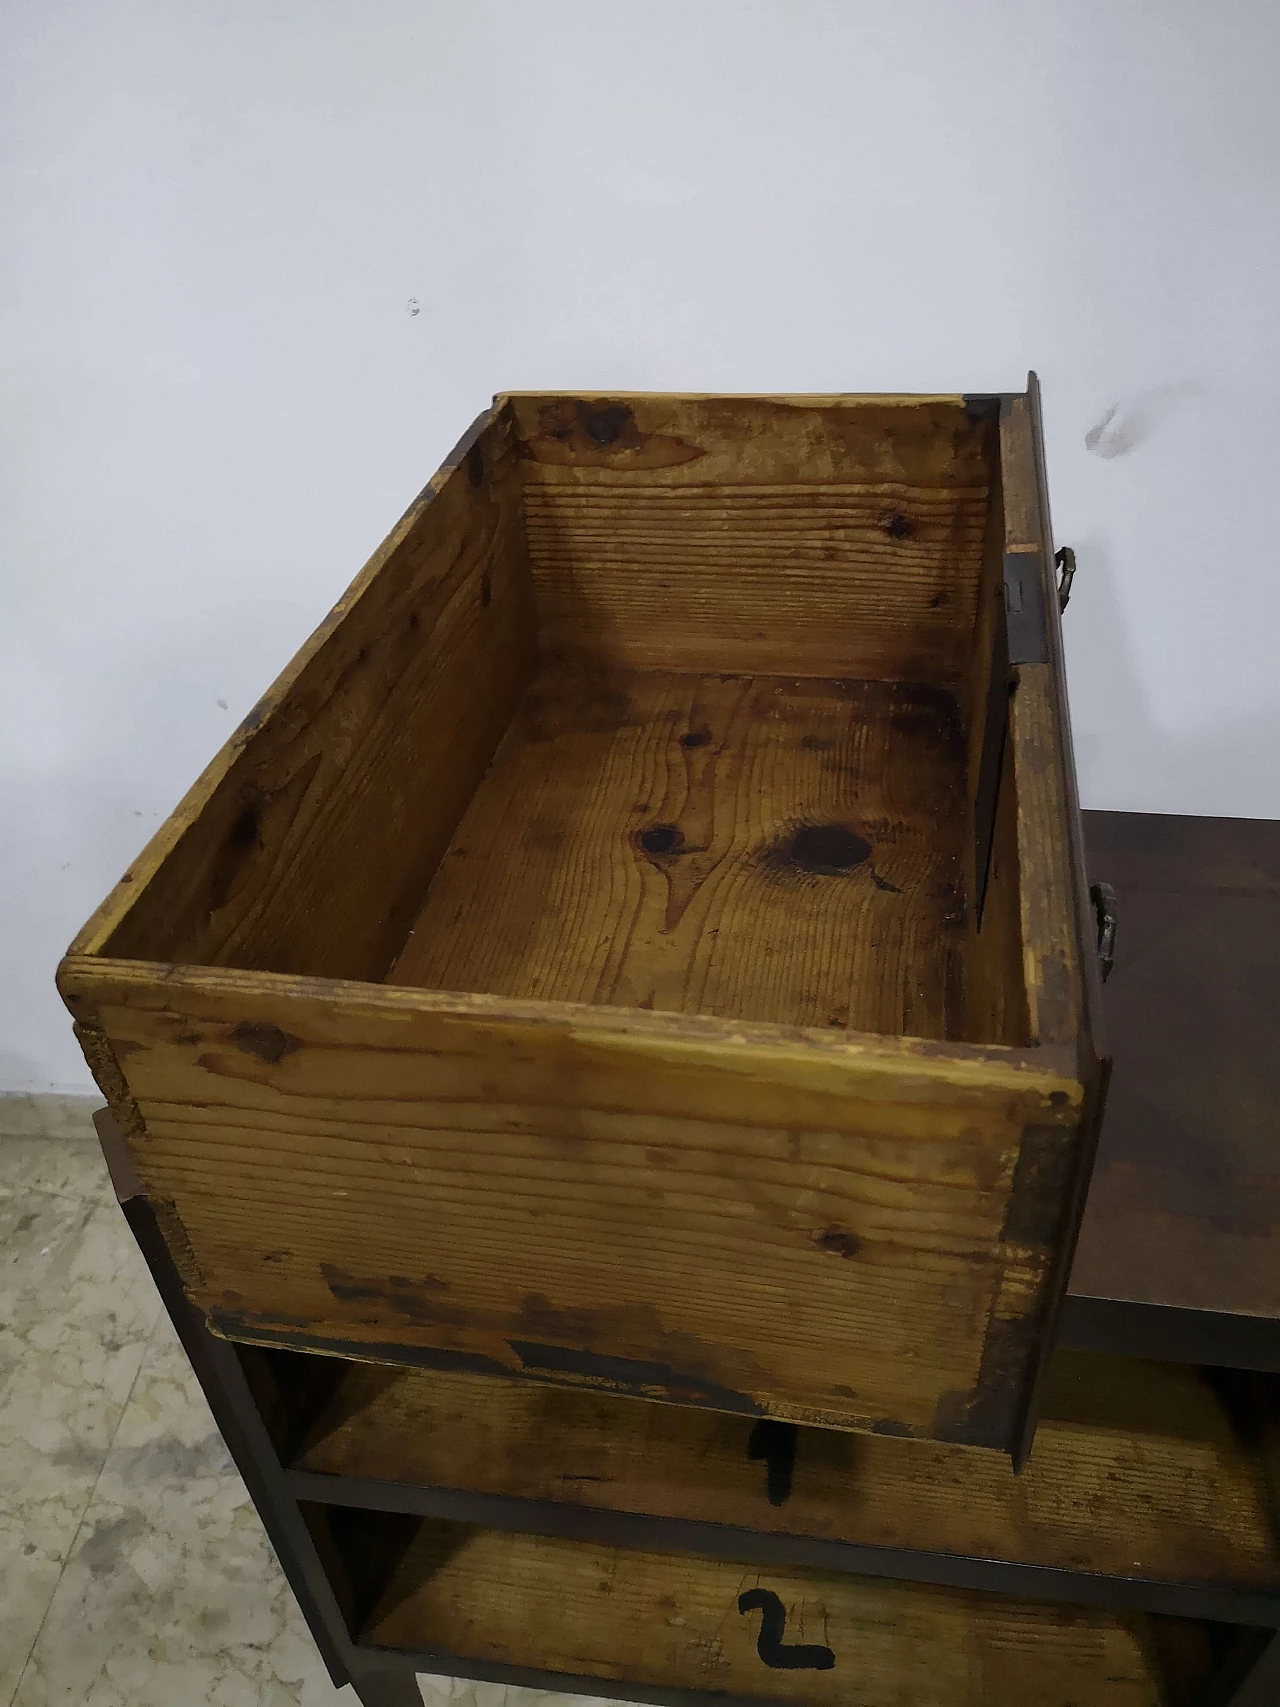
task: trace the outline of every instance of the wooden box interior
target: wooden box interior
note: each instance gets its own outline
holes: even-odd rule
[[[985,1044],[1030,1043],[1019,921],[1015,766],[989,734],[1004,689],[997,617],[1004,536],[996,412],[958,399],[575,399],[517,395],[504,400],[408,515],[294,670],[249,718],[215,785],[97,952],[118,958],[238,968]]]

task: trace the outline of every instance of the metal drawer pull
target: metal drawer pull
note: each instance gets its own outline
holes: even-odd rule
[[[1076,571],[1076,559],[1074,551],[1071,547],[1063,546],[1055,552],[1054,562],[1058,575],[1057,586],[1059,608],[1060,612],[1065,611],[1069,601],[1072,584]]]
[[[1091,887],[1090,892],[1096,915],[1098,935],[1097,939],[1101,978],[1105,982],[1111,973],[1114,963],[1115,944],[1118,921],[1118,904],[1114,889],[1106,882],[1098,882]]]

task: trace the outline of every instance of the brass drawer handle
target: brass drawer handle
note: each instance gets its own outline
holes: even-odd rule
[[[1061,613],[1067,608],[1077,565],[1074,551],[1071,547],[1063,546],[1055,553],[1054,564],[1058,574],[1057,586],[1059,609]]]
[[[1118,922],[1118,904],[1114,889],[1106,882],[1097,882],[1090,888],[1090,897],[1094,905],[1098,934],[1097,941],[1101,978],[1104,983],[1113,969],[1116,934]]]

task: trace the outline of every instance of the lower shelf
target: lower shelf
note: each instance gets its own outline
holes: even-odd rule
[[[1214,1670],[1213,1628],[1199,1623],[1021,1603],[998,1596],[814,1571],[762,1570],[728,1561],[624,1549],[423,1519],[406,1528],[403,1517],[315,1508],[309,1518],[351,1583],[375,1592],[351,1603],[355,1632],[361,1646],[396,1651],[440,1672],[513,1668],[534,1682],[547,1673],[591,1693],[650,1690],[746,1700],[888,1707],[1188,1707]]]

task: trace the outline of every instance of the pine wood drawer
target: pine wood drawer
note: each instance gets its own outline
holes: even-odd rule
[[[192,1298],[228,1336],[518,1376],[846,1429],[1024,1450],[1092,1156],[1101,1084],[1090,943],[1034,391],[1003,398],[503,397],[479,423],[72,945],[59,982]]]

